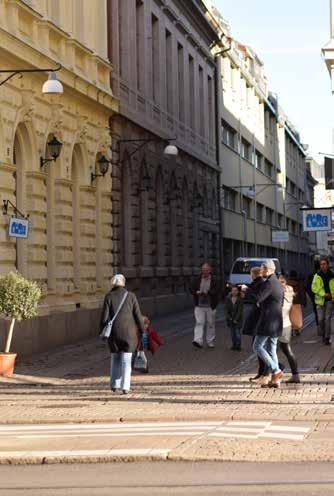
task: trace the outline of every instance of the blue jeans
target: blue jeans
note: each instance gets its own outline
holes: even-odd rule
[[[241,329],[236,326],[232,324],[230,328],[231,334],[231,338],[233,347],[238,348],[242,347],[241,346]]]
[[[120,352],[118,353],[112,353],[111,356],[110,382],[111,387],[113,388],[125,390],[130,390],[131,378],[131,372],[132,368],[131,363],[133,353]]]
[[[276,337],[263,336],[257,335],[254,340],[253,345],[253,350],[261,360],[265,363],[268,368],[272,373],[276,373],[279,369],[277,353],[277,344],[278,338]],[[264,348],[267,343],[267,350]]]

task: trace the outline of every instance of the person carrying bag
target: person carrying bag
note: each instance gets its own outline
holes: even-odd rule
[[[125,288],[125,277],[121,274],[116,274],[111,281],[111,291],[105,296],[100,323],[100,335],[102,339],[106,339],[111,353],[110,386],[113,392],[122,391],[124,395],[130,392],[131,378],[131,373],[132,369],[131,365],[132,355],[136,352],[138,345],[138,329],[140,334],[140,339],[145,330],[144,324],[137,299],[134,293],[128,292]],[[117,309],[115,313],[113,309]]]

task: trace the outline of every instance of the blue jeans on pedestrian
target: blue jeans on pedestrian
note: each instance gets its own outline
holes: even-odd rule
[[[111,356],[110,382],[111,388],[126,390],[130,390],[132,365],[131,362],[133,353],[121,352],[118,353],[112,353]]]
[[[253,350],[257,355],[267,366],[269,371],[275,374],[279,369],[277,353],[277,344],[278,338],[276,337],[263,336],[257,335],[254,340],[253,345]],[[265,348],[266,345],[267,351]]]
[[[239,348],[241,347],[241,329],[236,326],[232,324],[230,328],[231,334],[231,338],[233,347],[238,349]]]

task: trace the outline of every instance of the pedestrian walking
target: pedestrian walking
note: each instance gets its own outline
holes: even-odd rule
[[[311,288],[315,296],[315,302],[317,310],[319,326],[324,345],[331,345],[331,320],[333,305],[332,301],[334,297],[334,275],[329,268],[329,262],[327,257],[321,257],[320,262],[320,270],[314,275]]]
[[[149,369],[148,360],[145,354],[146,349],[153,355],[158,347],[163,346],[163,342],[160,336],[152,326],[150,321],[147,316],[143,316],[145,331],[142,335],[139,329],[138,332],[138,339],[139,343],[136,355],[134,355],[132,365],[133,368],[136,369],[136,358],[145,356],[145,367],[141,367],[139,371],[148,373]]]
[[[243,319],[242,334],[245,335],[252,336],[254,341],[257,327],[260,315],[260,308],[256,301],[260,286],[266,281],[262,276],[262,267],[253,267],[250,272],[252,280],[252,282],[249,286],[245,288],[243,300]],[[253,377],[249,378],[250,382],[256,382],[260,384],[267,384],[270,380],[270,376],[268,374],[266,365],[260,357],[258,357],[259,366],[257,374]]]
[[[243,299],[240,293],[240,290],[238,286],[232,286],[230,294],[227,296],[225,305],[226,311],[226,316],[227,326],[230,328],[232,344],[231,350],[237,351],[241,351],[241,330],[243,319]]]
[[[292,328],[292,335],[299,335],[303,325],[303,321],[302,306],[305,307],[307,303],[306,289],[304,277],[298,276],[297,271],[291,270],[288,277],[286,281],[289,286],[293,288],[294,295],[293,302],[293,306],[290,313],[293,313]]]
[[[137,350],[138,344],[138,328],[141,334],[145,331],[144,324],[137,299],[134,293],[128,292],[125,288],[126,280],[122,274],[117,274],[111,280],[111,291],[105,296],[100,323],[100,333],[102,333],[108,323],[112,321],[113,317],[117,316],[113,323],[110,335],[108,338],[108,343],[111,354],[110,385],[112,392],[122,391],[125,394],[129,393],[131,384],[131,363],[133,353]]]
[[[281,350],[286,357],[288,361],[291,370],[292,376],[285,382],[290,383],[300,383],[300,379],[298,369],[297,361],[295,356],[291,348],[292,326],[291,317],[291,311],[293,307],[293,303],[295,295],[293,287],[289,285],[287,280],[285,276],[281,275],[279,278],[280,283],[281,283],[284,290],[284,295],[282,311],[283,319],[283,328],[282,335],[278,339],[279,346]]]
[[[315,301],[315,295],[312,290],[312,284],[314,276],[320,269],[320,265],[319,260],[314,260],[314,264],[313,271],[307,276],[306,283],[305,287],[307,295],[308,295],[311,301],[314,314],[317,328],[317,333],[320,337],[321,335],[321,330],[319,324],[317,309]]]
[[[194,299],[194,313],[196,322],[194,330],[194,334],[193,345],[198,348],[202,348],[204,341],[204,329],[206,326],[206,340],[209,348],[214,348],[215,344],[215,328],[216,310],[219,300],[219,290],[217,282],[212,273],[212,267],[207,263],[203,263],[201,270],[201,275],[195,279],[190,289]]]
[[[260,315],[258,324],[256,330],[256,334],[253,345],[254,352],[263,360],[271,374],[271,381],[267,384],[262,384],[262,387],[279,387],[280,381],[283,374],[279,367],[277,353],[277,343],[278,337],[282,335],[283,325],[283,320],[282,311],[284,291],[275,274],[275,263],[271,260],[262,265],[263,276],[268,278],[264,284],[260,285],[257,296],[260,307]]]

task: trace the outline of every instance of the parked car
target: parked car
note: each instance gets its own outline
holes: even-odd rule
[[[228,280],[228,286],[236,285],[249,284],[252,282],[250,272],[253,267],[258,267],[262,265],[262,264],[271,260],[275,263],[276,269],[276,274],[279,275],[281,274],[281,268],[279,260],[275,258],[244,258],[240,257],[235,260],[232,267]]]

